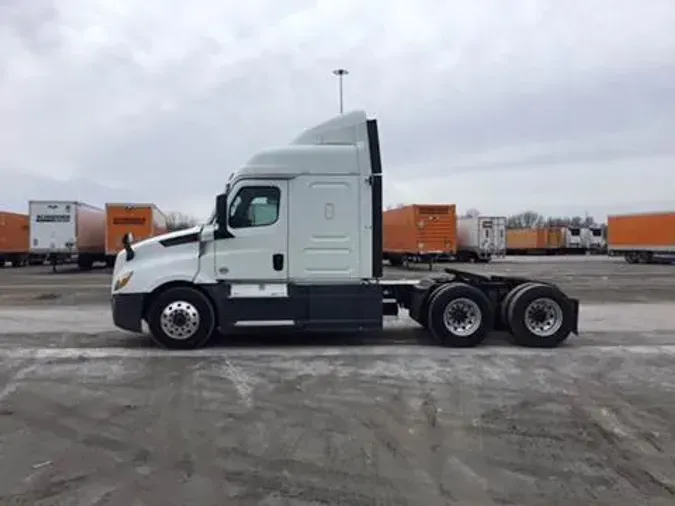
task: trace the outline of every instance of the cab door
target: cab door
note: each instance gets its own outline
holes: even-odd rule
[[[234,236],[215,240],[215,271],[217,279],[221,281],[244,282],[286,282],[288,278],[288,180],[243,180],[234,184],[229,193],[227,214],[228,218],[228,231]]]

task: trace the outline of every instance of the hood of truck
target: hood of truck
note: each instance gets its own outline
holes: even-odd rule
[[[197,235],[196,243],[197,241],[198,243],[201,226],[196,226],[190,228],[171,232],[144,239],[134,243],[132,246],[136,251],[136,248],[143,248],[149,245],[160,243],[163,241],[169,241],[181,238],[191,237]]]
[[[125,287],[124,292],[149,292],[169,281],[192,281],[198,274],[200,261],[199,252],[201,227],[197,226],[192,228],[169,233],[142,240],[131,245],[135,254],[133,259],[127,261],[125,250],[120,251],[117,256],[113,273],[113,292],[115,281],[128,273],[132,273],[131,281]]]

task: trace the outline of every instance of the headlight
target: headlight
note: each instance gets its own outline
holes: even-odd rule
[[[113,290],[116,291],[120,290],[126,286],[129,282],[133,274],[131,271],[124,274],[123,274],[116,279],[113,286]]]

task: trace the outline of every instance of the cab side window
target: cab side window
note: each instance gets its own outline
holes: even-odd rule
[[[241,188],[236,194],[229,207],[229,226],[232,228],[244,228],[266,226],[276,223],[279,217],[280,201],[280,192],[279,188],[270,186],[250,186]]]

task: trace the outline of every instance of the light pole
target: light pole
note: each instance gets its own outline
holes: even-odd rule
[[[339,85],[339,106],[340,114],[343,114],[344,109],[343,108],[343,80],[344,76],[348,75],[349,71],[344,68],[341,68],[333,70],[333,74],[338,77]]]

